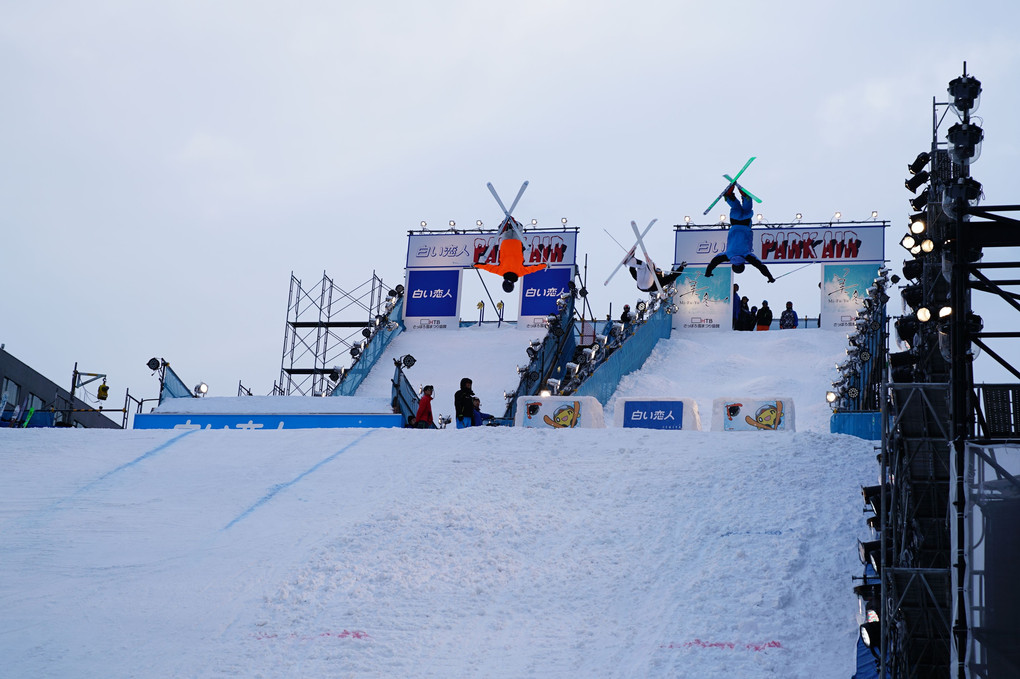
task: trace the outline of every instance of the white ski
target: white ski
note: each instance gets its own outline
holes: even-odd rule
[[[621,261],[605,281],[604,285],[607,285],[620,268],[622,268],[627,260],[635,253],[638,243],[637,243],[629,250]],[[652,226],[658,219],[653,219],[646,228],[644,232],[639,235],[638,241],[640,244],[641,239],[649,232]],[[635,233],[636,231],[636,225],[635,227]]]
[[[655,271],[654,263],[649,256],[643,242],[643,235],[638,229],[636,222],[632,221],[631,223],[633,231],[637,238],[637,244],[640,246],[645,259],[646,266],[648,266],[651,272],[657,289],[662,299],[666,298],[658,276]],[[645,234],[657,220],[654,218],[646,229]]]

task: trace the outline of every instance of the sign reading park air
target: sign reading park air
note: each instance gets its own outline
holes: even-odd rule
[[[766,265],[781,263],[799,264],[808,263],[842,263],[879,262],[884,261],[884,242],[885,226],[881,223],[872,224],[855,223],[842,228],[838,222],[825,225],[807,225],[803,228],[753,228],[753,253]],[[674,263],[686,261],[689,265],[704,265],[726,250],[727,228],[713,229],[677,229]]]
[[[470,267],[476,264],[496,264],[498,256],[499,243],[498,236],[494,233],[409,233],[406,268],[435,268]],[[574,264],[577,232],[570,230],[558,231],[527,232],[523,240],[525,264],[540,264],[545,263],[555,266]]]

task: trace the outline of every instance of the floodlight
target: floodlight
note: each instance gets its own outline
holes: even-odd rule
[[[922,171],[923,169],[928,163],[930,159],[930,154],[927,152],[920,152],[913,162],[908,165],[908,170],[912,176]]]
[[[561,218],[561,222],[564,226],[565,225],[568,223],[568,219],[566,217],[562,217],[564,218]]]
[[[340,367],[334,366],[328,376],[329,380],[334,383],[338,382],[341,374]]]
[[[915,212],[923,210],[929,200],[929,190],[927,186],[921,193],[910,200],[909,203]]]
[[[881,632],[881,623],[877,621],[873,622],[868,622],[860,626],[860,633],[861,639],[865,646],[871,650],[875,655],[879,651]]]
[[[834,214],[834,221],[839,221],[841,218],[841,213],[840,211],[836,211]]]
[[[539,391],[539,396],[545,398],[543,397],[548,397],[552,395],[550,390],[546,389]]]
[[[361,352],[361,349],[359,345],[355,345],[351,347],[350,352],[351,357],[357,359]]]
[[[902,271],[905,277],[910,280],[918,280],[923,273],[924,262],[919,259],[904,260]]]
[[[538,223],[537,219],[533,218],[531,221],[531,225],[534,226],[538,224]]]
[[[926,229],[926,215],[923,211],[910,216],[909,220],[910,228],[910,232],[914,234],[922,234]]]
[[[366,327],[367,328],[363,328],[361,332],[362,336],[366,338],[370,338],[372,333],[370,329]]]
[[[880,572],[882,564],[881,541],[878,540],[874,541],[862,542],[858,540],[859,555],[861,559],[862,563],[866,564],[870,563],[876,572]]]
[[[427,226],[427,222],[424,220],[423,219],[420,223],[421,228],[423,228],[423,229]]]
[[[911,234],[907,234],[900,240],[900,245],[906,249],[909,250],[917,245],[917,240]]]
[[[684,219],[685,224],[690,224],[691,220],[691,217],[689,216],[685,216]]]
[[[904,182],[906,188],[912,192],[916,192],[921,186],[928,182],[930,176],[927,171],[922,170],[921,172],[913,175]]]
[[[416,359],[410,354],[405,354],[401,359],[402,365],[406,368],[411,368],[416,363]]]
[[[936,246],[933,240],[929,238],[924,238],[926,239],[921,240],[919,244],[923,253],[930,253],[934,251]]]
[[[957,123],[950,128],[947,134],[949,141],[949,152],[951,157],[955,162],[965,165],[977,160],[980,155],[980,146],[983,139],[983,130],[978,126],[971,123]]]
[[[923,293],[921,286],[917,283],[912,285],[906,286],[901,289],[901,296],[905,303],[912,308],[916,309],[921,304]]]
[[[932,316],[931,311],[928,307],[921,307],[917,309],[916,316],[919,321],[926,323],[930,320]]]
[[[483,226],[483,221],[479,219],[477,220],[476,221],[476,226],[479,227],[479,228]]]
[[[154,357],[148,360],[146,365],[150,370],[155,371],[159,369],[161,365],[160,360]]]
[[[879,213],[877,210],[873,210],[871,213],[871,219],[877,219]]]
[[[802,219],[802,213],[797,212],[795,216],[795,220],[796,222],[800,222]]]
[[[879,485],[872,486],[861,486],[862,495],[866,509],[871,509],[877,515],[881,513],[881,504],[883,492],[883,487]]]
[[[834,403],[837,399],[837,394],[833,391],[827,391],[825,396],[827,403]]]
[[[949,82],[948,92],[953,98],[953,105],[959,112],[964,112],[976,110],[978,106],[981,89],[981,82],[971,76],[964,75]]]
[[[205,382],[201,382],[194,387],[194,392],[196,396],[204,396],[208,391],[208,386]]]
[[[899,339],[904,342],[909,346],[913,346],[915,342],[915,337],[919,328],[918,321],[916,316],[904,316],[897,320],[894,324]]]

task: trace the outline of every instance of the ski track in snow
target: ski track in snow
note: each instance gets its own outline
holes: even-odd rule
[[[174,431],[0,431],[0,646],[5,676],[384,677],[804,677],[846,677],[852,673],[856,624],[851,576],[860,570],[853,540],[863,533],[859,487],[877,474],[872,442],[827,433],[827,410],[818,391],[842,350],[839,334],[806,331],[782,334],[722,333],[708,341],[677,338],[660,344],[642,370],[626,377],[616,395],[687,395],[697,399],[708,429],[711,399],[724,394],[788,395],[796,399],[798,432],[684,432],[623,429],[552,431],[499,428],[423,431],[407,430],[199,431],[184,437]]]

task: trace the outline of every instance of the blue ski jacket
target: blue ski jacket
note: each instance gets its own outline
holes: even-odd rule
[[[753,234],[750,226],[742,224],[733,224],[729,227],[727,235],[726,254],[731,264],[745,264],[747,255],[751,254],[753,245]]]

